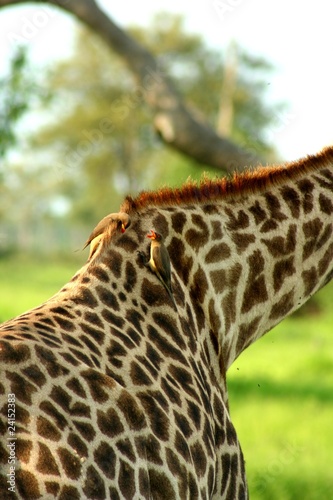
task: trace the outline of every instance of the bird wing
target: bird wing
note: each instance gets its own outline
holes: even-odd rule
[[[162,279],[169,288],[171,288],[171,275],[170,260],[168,252],[165,246],[162,243],[160,246],[153,249],[153,258],[157,271]]]

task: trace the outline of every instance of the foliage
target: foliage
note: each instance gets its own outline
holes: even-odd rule
[[[14,147],[18,140],[15,127],[20,118],[29,110],[34,100],[40,98],[39,88],[31,74],[28,59],[26,46],[18,46],[11,57],[8,74],[0,79],[0,158],[4,157],[10,147]]]
[[[199,171],[188,158],[162,147],[152,130],[150,114],[143,102],[142,89],[133,83],[123,62],[111,52],[98,37],[83,29],[78,34],[72,58],[59,64],[49,73],[46,83],[48,92],[54,95],[50,114],[56,118],[32,137],[32,145],[36,151],[46,151],[55,158],[51,167],[56,169],[61,180],[58,187],[71,204],[70,217],[92,224],[107,213],[117,209],[122,198],[128,192],[134,193],[144,188],[153,188],[161,183],[176,184],[185,181],[188,176]],[[201,117],[214,125],[218,118],[221,96],[224,63],[222,54],[206,46],[200,36],[185,32],[182,18],[161,13],[148,30],[136,27],[129,31],[161,59],[161,71],[169,72],[186,98]],[[266,108],[262,99],[263,83],[255,79],[252,74],[264,74],[269,68],[268,64],[240,52],[239,73],[234,94],[234,120],[230,135],[249,148],[256,142],[258,152],[273,151],[265,141],[264,132],[269,124],[275,108]]]

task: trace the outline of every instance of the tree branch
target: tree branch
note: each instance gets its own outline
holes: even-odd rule
[[[232,173],[235,169],[242,170],[247,166],[256,165],[262,161],[254,150],[250,148],[242,148],[226,138],[221,137],[206,123],[197,118],[194,114],[185,104],[171,81],[159,65],[157,60],[150,52],[121,29],[100,9],[94,0],[39,0],[35,3],[48,3],[63,8],[85,24],[104,39],[109,46],[123,58],[129,68],[136,78],[137,84],[136,93],[143,97],[154,113],[154,125],[157,132],[165,143],[201,163],[213,166]],[[27,0],[0,0],[0,8],[20,3],[33,3]]]

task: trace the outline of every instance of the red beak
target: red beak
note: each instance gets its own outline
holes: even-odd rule
[[[156,233],[152,230],[149,232],[152,234],[147,234],[147,237],[151,239],[156,239]]]

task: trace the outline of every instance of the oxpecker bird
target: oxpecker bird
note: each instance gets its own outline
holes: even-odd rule
[[[173,303],[176,308],[177,308],[173,295],[172,291],[171,280],[171,274],[170,257],[161,234],[151,230],[147,237],[151,239],[150,255],[150,259],[146,264],[157,276],[168,292]]]
[[[112,213],[106,216],[99,222],[90,235],[85,243],[83,249],[85,249],[89,244],[93,244],[91,246],[89,258],[93,255],[101,238],[102,238],[103,234],[111,223],[116,222],[117,224],[117,229],[121,229],[120,230],[123,234],[130,224],[130,219],[128,214],[123,212],[119,212],[117,213]]]

